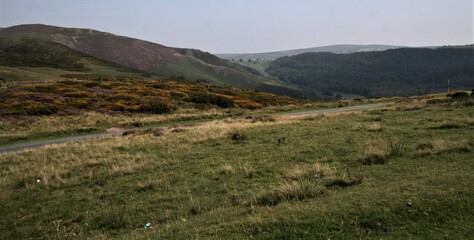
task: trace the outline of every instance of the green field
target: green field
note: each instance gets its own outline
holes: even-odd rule
[[[256,70],[261,74],[266,77],[267,77],[271,76],[264,70],[271,64],[272,61],[268,60],[261,60],[263,61],[251,62],[246,61],[238,62],[238,63],[244,66],[246,66],[252,68]]]
[[[64,144],[18,153],[0,155],[0,239],[252,239],[470,239],[474,230],[474,191],[472,187],[474,180],[474,118],[472,98],[448,100],[444,97],[433,96],[420,99],[407,99],[388,107],[355,112],[295,117],[271,116],[247,118],[228,118],[194,126],[170,128],[160,133],[141,134]]]

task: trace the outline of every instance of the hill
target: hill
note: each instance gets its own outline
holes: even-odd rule
[[[368,45],[343,44],[341,45],[332,45],[319,47],[299,49],[281,51],[258,53],[236,54],[214,54],[217,56],[224,59],[237,61],[241,59],[244,61],[251,60],[274,60],[280,57],[291,56],[309,52],[328,52],[340,54],[344,54],[358,52],[381,51],[391,49],[399,48],[399,46],[383,45],[374,45],[376,44]]]
[[[173,48],[150,42],[89,29],[67,28],[36,24],[22,25],[1,29],[0,35],[3,41],[16,42],[21,42],[25,39],[34,40],[45,42],[58,43],[69,48],[101,60],[116,64],[122,67],[165,77],[181,78],[190,81],[199,81],[244,88],[250,88],[276,92],[294,96],[302,96],[301,92],[285,85],[277,81],[265,78],[252,69],[218,58],[211,54],[193,49]]]
[[[447,91],[449,79],[451,88],[470,89],[474,88],[474,63],[473,46],[458,46],[433,49],[412,48],[394,49],[378,52],[369,52],[346,54],[320,53],[306,53],[294,56],[280,58],[272,62],[266,70],[270,75],[288,83],[300,86],[309,90],[332,96],[335,93],[345,93],[362,95],[369,97],[392,96],[406,96],[434,92]]]

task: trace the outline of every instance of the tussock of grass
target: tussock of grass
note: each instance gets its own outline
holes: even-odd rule
[[[369,153],[368,155],[367,153],[361,161],[364,165],[381,165],[386,163],[388,159],[386,155],[379,154],[375,153]]]
[[[248,139],[248,138],[245,134],[238,132],[234,132],[236,133],[232,133],[230,139],[235,142],[241,142]]]
[[[474,141],[471,139],[460,139],[456,141],[450,140],[438,139],[434,139],[427,142],[419,143],[414,146],[415,150],[417,154],[423,156],[428,155],[439,154],[445,152],[455,151],[472,152],[474,145]]]
[[[276,187],[269,191],[263,193],[255,198],[251,203],[257,205],[262,205],[273,206],[283,202],[300,201],[307,198],[313,198],[322,194],[329,188],[339,187],[342,188],[353,186],[361,183],[363,178],[359,177],[358,179],[353,180],[345,174],[341,174],[336,172],[335,168],[325,164],[316,163],[309,166],[305,165],[300,165],[288,171],[285,175],[286,180],[285,180]]]
[[[381,140],[383,141],[371,142],[368,146],[363,157],[360,161],[365,165],[382,165],[386,163],[390,158],[403,156],[402,155],[405,153],[406,149],[405,145],[399,142],[390,140]]]
[[[262,205],[273,206],[279,204],[283,202],[298,201],[308,198],[312,198],[317,196],[323,194],[326,189],[324,185],[317,181],[303,180],[298,181],[286,181],[281,184],[270,191],[255,197],[254,202],[255,205]]]
[[[152,191],[156,189],[156,185],[154,181],[148,180],[148,181],[138,184],[137,188],[136,189],[137,192],[141,192]]]
[[[389,143],[389,151],[388,155],[391,157],[398,157],[403,155],[406,151],[406,147],[403,143],[390,140]]]
[[[222,175],[233,174],[235,170],[234,171],[234,167],[230,164],[226,163],[224,164],[220,167],[218,172]]]

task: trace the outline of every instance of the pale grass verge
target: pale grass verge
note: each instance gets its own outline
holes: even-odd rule
[[[292,115],[278,116],[277,119],[280,119],[288,121],[312,120],[321,119],[332,119],[345,116],[354,116],[361,115],[362,111],[357,111],[351,112],[353,111],[349,111],[345,112],[336,112],[330,113],[332,112],[322,113],[312,114],[296,115]]]
[[[100,174],[121,174],[126,174],[142,168],[152,161],[157,161],[145,151],[135,152],[130,153],[127,149],[137,146],[144,147],[153,147],[162,145],[167,146],[179,146],[179,151],[192,151],[192,144],[208,140],[225,138],[232,131],[255,127],[270,126],[276,122],[258,122],[252,123],[243,119],[235,119],[231,121],[214,121],[190,127],[185,127],[186,132],[172,133],[170,129],[162,136],[158,137],[148,134],[133,135],[124,137],[116,137],[75,142],[53,145],[17,153],[3,154],[0,163],[11,162],[19,163],[10,165],[2,174],[8,183],[8,176],[13,176],[17,179],[23,179],[26,187],[40,180],[41,185],[52,186],[80,181],[73,176],[69,176],[70,171],[96,165],[105,166]],[[168,147],[162,150],[166,154],[172,154],[178,150]],[[286,123],[286,121],[281,121],[276,124]],[[250,167],[247,175],[251,175]],[[230,166],[224,166],[228,171]],[[97,173],[91,172],[92,175]],[[22,167],[15,167],[21,165]]]
[[[188,110],[184,109],[172,114],[143,114],[128,116],[120,114],[108,114],[93,112],[82,113],[77,115],[59,116],[44,116],[30,117],[9,121],[4,119],[0,119],[0,138],[11,139],[25,139],[33,135],[37,137],[42,135],[61,134],[68,134],[104,130],[107,128],[120,126],[149,125],[157,124],[176,121],[181,121],[210,118],[223,116],[229,113],[213,109],[206,111]]]
[[[125,153],[113,149],[129,147],[135,144],[144,144],[145,139],[141,138],[135,138],[132,142],[132,138],[115,137],[104,140],[99,139],[53,145],[20,153],[16,153],[4,154],[1,163],[6,162],[16,162],[21,163],[21,168],[11,165],[1,174],[4,176],[15,176],[16,179],[22,179],[24,187],[39,186],[57,186],[68,183],[70,184],[80,181],[79,176],[72,175],[70,171],[91,169],[88,176],[93,178],[95,174],[107,175],[118,174],[126,174],[146,166],[149,160],[148,156],[144,153]],[[98,165],[101,168],[100,173],[95,171]],[[8,178],[5,182],[10,182]]]
[[[190,127],[186,127],[187,131],[176,135],[175,141],[191,143],[198,143],[211,140],[216,140],[220,139],[225,138],[230,134],[237,131],[241,131],[245,129],[262,127],[269,126],[273,126],[276,124],[289,124],[295,122],[294,120],[283,118],[285,117],[275,117],[275,122],[252,122],[242,118],[232,119],[217,120],[205,123]]]
[[[390,105],[383,108],[386,112],[386,110],[397,111],[409,111],[418,110],[426,107],[427,106],[427,102],[429,99],[430,98],[422,99],[411,99],[409,100],[396,102]]]
[[[177,146],[178,148],[163,147],[162,152],[166,154],[174,154],[178,151],[185,152],[193,151],[193,144],[214,140],[227,139],[232,132],[243,131],[252,128],[258,128],[286,124],[291,124],[302,120],[305,116],[296,117],[290,116],[275,116],[275,122],[253,122],[243,118],[217,120],[191,126],[183,126],[184,132],[174,132],[170,129],[166,130],[163,136],[154,136],[150,134],[140,134],[123,137],[115,137],[104,139],[99,139],[53,145],[18,153],[4,154],[0,162],[11,161],[21,162],[21,169],[11,165],[2,176],[13,176],[17,179],[23,179],[28,183],[34,183],[35,179],[42,179],[42,184],[50,185],[71,183],[81,181],[69,173],[74,169],[88,168],[86,166],[100,166],[105,169],[99,174],[126,174],[145,167],[152,161],[158,160],[147,152],[147,148],[153,148],[161,146]],[[234,172],[241,169],[248,178],[252,177],[254,170],[252,166],[246,165],[240,167],[225,165],[221,167],[224,172]],[[330,118],[354,113],[337,113],[324,116]],[[130,153],[128,149],[138,146],[144,150]],[[95,112],[82,118],[92,122]],[[91,170],[90,177],[98,173]],[[3,181],[9,181],[7,177]]]

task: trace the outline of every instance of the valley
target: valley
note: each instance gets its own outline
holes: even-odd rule
[[[470,239],[474,230],[474,191],[472,187],[474,167],[474,64],[472,45],[412,48],[395,45],[367,45],[347,44],[252,54],[213,54],[199,49],[170,46],[92,29],[35,24],[25,24],[0,28],[0,193],[0,239]],[[204,24],[200,36],[213,24]]]

